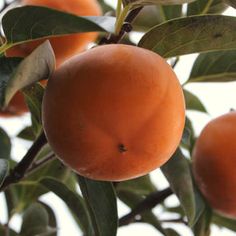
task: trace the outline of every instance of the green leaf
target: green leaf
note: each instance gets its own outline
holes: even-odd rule
[[[212,212],[210,208],[206,207],[204,211],[201,215],[193,228],[194,235],[197,236],[210,236],[210,227],[212,215]]]
[[[227,16],[219,15],[203,15],[201,16],[194,16],[182,18],[174,19],[153,28],[143,36],[139,43],[139,46],[153,51],[157,53],[166,58],[173,57],[186,54],[203,52],[221,50],[227,50],[236,48],[236,34],[235,30],[236,24],[236,17]]]
[[[27,57],[22,61],[20,63],[16,69],[16,64],[20,61],[18,60],[13,63],[12,59],[3,59],[8,60],[12,63],[10,69],[9,66],[4,74],[4,79],[0,81],[0,107],[6,107],[9,102],[14,95],[19,90],[31,84],[40,80],[47,79],[51,75],[54,70],[55,66],[55,59],[54,52],[48,40],[38,47]],[[7,64],[4,65],[7,66]]]
[[[103,13],[108,13],[106,12],[114,11],[114,9],[103,0],[98,0],[99,3],[102,9]]]
[[[157,4],[168,5],[180,5],[185,3],[189,3],[194,1],[196,0],[123,0],[124,5],[133,4],[131,5],[136,6],[153,5]]]
[[[22,60],[21,58],[12,58],[0,57],[0,79],[1,77],[0,84],[0,104],[4,104],[5,97],[6,87],[8,83],[8,82],[15,73],[15,70],[16,72],[18,66]]]
[[[40,204],[38,203],[34,203],[26,210],[23,216],[23,221],[22,223],[20,235],[23,236],[42,235],[47,236],[45,235],[50,235],[53,230],[49,228],[48,223],[49,225],[49,218],[47,212],[44,207]]]
[[[188,91],[184,89],[184,91],[183,89],[185,99],[186,107],[187,110],[194,110],[202,112],[207,113],[207,111],[203,104],[202,103],[197,96]]]
[[[189,149],[187,150],[191,153],[194,146],[195,140],[195,133],[193,128],[192,123],[188,117],[186,115],[185,124],[184,130],[181,142],[181,144],[184,148]]]
[[[36,39],[59,35],[64,35],[76,33],[89,32],[99,31],[106,32],[113,32],[114,28],[115,18],[111,17],[104,16],[98,17],[82,17],[48,8],[44,7],[36,6],[26,6],[22,7],[15,8],[7,12],[3,17],[2,22],[3,30],[5,34],[7,40],[7,44],[11,46],[24,42]]]
[[[180,17],[182,14],[182,6],[180,5],[170,5],[166,6],[162,5],[158,5],[156,6],[148,6],[144,7],[135,20],[133,24],[134,30],[139,31],[148,31],[148,30],[156,25],[161,23],[167,20]]]
[[[214,213],[212,218],[212,222],[218,226],[221,227],[229,228],[228,229],[233,231],[236,232],[236,220],[234,219],[227,218],[216,213]]]
[[[169,5],[165,6],[161,5],[163,17],[165,21],[180,17],[182,14],[182,5]]]
[[[28,126],[26,127],[18,133],[17,137],[23,139],[27,140],[32,141],[36,139],[36,137],[34,133],[33,128],[32,126]]]
[[[11,150],[11,141],[7,133],[1,128],[0,129],[0,159],[8,159],[10,158]]]
[[[204,0],[198,0],[192,3],[188,4],[187,13],[188,17],[190,15],[196,15],[209,13],[214,14],[221,13],[226,10],[227,6],[227,5],[224,0],[212,0],[208,1]]]
[[[184,210],[189,222],[189,225],[192,226],[196,221],[196,205],[194,192],[194,188],[192,180],[190,168],[187,160],[183,155],[179,148],[177,150],[169,161],[160,168],[170,184],[170,186],[177,196]]]
[[[187,82],[185,83],[196,82],[226,82],[235,81],[236,79],[236,50],[232,50],[230,51],[219,51],[200,54],[195,61],[191,71],[190,76]]]
[[[8,173],[9,167],[8,161],[4,159],[0,159],[0,187],[1,187]]]
[[[54,212],[50,206],[42,202],[39,203],[42,204],[46,210],[48,214],[49,222],[49,226],[54,229],[57,229],[57,220]],[[57,236],[57,232],[55,231],[54,233],[50,234],[50,236]]]
[[[28,106],[31,113],[32,127],[33,133],[34,131],[35,136],[37,136],[41,133],[42,127],[42,122],[41,118],[42,116],[41,112],[41,108],[44,92],[44,88],[38,82],[37,84],[33,84],[33,85],[28,87],[23,90],[26,100],[26,102]]]
[[[181,235],[177,233],[174,229],[168,228],[166,229],[165,229],[167,236],[179,236]]]
[[[156,191],[156,188],[152,182],[149,175],[145,175],[145,176],[130,180],[126,181],[123,181],[117,184],[116,189],[116,191],[129,191],[143,196],[147,195],[152,192]]]
[[[81,230],[85,233],[85,235],[91,236],[94,235],[93,232],[91,225],[91,220],[89,216],[83,199],[76,193],[72,191],[64,184],[55,179],[51,178],[43,178],[40,182],[43,186],[47,188],[53,192],[64,201],[73,213],[77,222],[80,226]]]
[[[132,209],[134,209],[139,203],[145,199],[144,197],[134,192],[129,191],[125,190],[122,190],[118,192],[118,195],[119,199]],[[142,222],[150,224],[155,227],[158,231],[162,233],[163,235],[168,236],[165,231],[165,230],[161,225],[157,218],[152,211],[149,210],[147,211],[142,212],[141,216],[141,220]]]
[[[118,216],[117,209],[116,196],[112,184],[108,182],[90,180],[83,177],[82,176],[78,176],[79,185],[86,202],[91,217],[94,230],[96,236],[115,236],[117,232],[118,222]]]

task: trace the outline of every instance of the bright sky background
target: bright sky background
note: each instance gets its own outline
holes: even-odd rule
[[[235,81],[230,83],[199,83],[188,85],[185,87],[198,96],[203,101],[209,113],[209,115],[197,112],[188,112],[189,117],[192,119],[194,127],[197,133],[198,134],[207,122],[211,119],[227,112],[232,108],[236,108],[235,102],[236,98],[236,85]],[[65,207],[65,205],[58,197],[51,193],[41,197],[41,200],[51,205],[54,210],[55,210],[58,221],[59,229],[59,236],[63,236],[67,235],[72,236],[78,236],[82,235],[75,224],[73,219],[70,215]],[[120,228],[118,232],[118,236],[123,236],[132,235],[141,236],[145,235],[150,236],[156,236],[161,235],[151,226],[143,224],[134,224],[127,227]],[[20,118],[4,119],[0,119],[0,126],[7,130],[9,134],[13,137],[24,127],[30,123],[29,115],[26,115]],[[187,79],[194,59],[197,55],[183,56],[180,62],[175,69],[178,77],[182,84]],[[19,160],[25,153],[31,143],[15,138],[13,140],[13,145],[12,156]],[[160,189],[164,188],[168,185],[165,179],[158,169],[150,174],[151,176]],[[168,224],[168,227],[172,226],[183,236],[192,236],[191,232],[185,227],[179,224]],[[236,234],[227,230],[221,230],[217,227],[213,227],[212,236],[218,235],[229,236],[235,236]],[[19,216],[16,216],[11,220],[10,225],[17,230],[19,229],[21,221]],[[6,222],[6,210],[4,207],[5,204],[0,204],[0,222],[2,223]],[[119,215],[121,216],[129,212],[129,210],[125,205],[118,201]],[[174,206],[177,202],[176,197],[173,196],[167,199],[167,203]],[[158,212],[161,219],[168,218],[168,214],[162,213],[158,207],[153,211]],[[236,13],[230,8],[225,14],[233,15]],[[132,34],[133,37],[137,42],[141,34]],[[117,1],[111,0],[106,1],[115,5]],[[4,201],[3,195],[0,193],[0,202]]]

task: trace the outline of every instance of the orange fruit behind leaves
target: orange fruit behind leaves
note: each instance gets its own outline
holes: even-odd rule
[[[84,50],[88,44],[94,41],[98,35],[95,31],[90,33],[83,33],[56,37],[50,38],[50,42],[54,50],[56,58],[56,63],[58,67],[61,64],[67,59],[72,56]],[[28,5],[43,6],[63,11],[77,15],[82,16],[97,16],[101,15],[101,10],[99,5],[96,0],[23,0],[21,5]],[[25,57],[29,55],[36,47],[47,39],[41,39],[43,40],[38,40],[21,44],[11,48],[6,51],[6,56],[11,57]]]
[[[236,147],[235,143],[236,137],[236,112],[232,112],[214,119],[208,123],[201,133],[195,145],[193,153],[193,169],[196,180],[201,191],[213,208],[220,213],[226,216],[236,218],[236,173],[235,169],[236,163]]]
[[[182,89],[172,69],[163,58],[153,52],[133,46],[121,45],[104,45],[90,50],[74,57],[63,64],[49,80],[44,96],[42,109],[43,115],[43,124],[48,141],[52,148],[62,161],[81,175],[92,179],[112,181],[122,181],[144,175],[165,163],[175,151],[181,139],[185,120],[185,107]]]
[[[87,45],[95,40],[97,36],[97,33],[93,32],[91,33],[87,33],[75,34],[66,36],[62,36],[50,38],[50,42],[54,50],[56,61],[57,67],[68,58],[79,52],[83,51]],[[101,15],[101,10],[96,0],[23,0],[21,5],[31,5],[44,6],[67,12],[82,16],[89,16],[87,15],[96,16]],[[14,97],[9,106],[5,111],[0,111],[0,117],[10,117],[20,115],[28,111],[27,107],[24,100],[23,95],[18,94],[18,95]],[[11,57],[25,57],[29,55],[33,50],[47,39],[41,39],[43,40],[38,40],[21,44],[11,48],[6,51],[6,56]]]

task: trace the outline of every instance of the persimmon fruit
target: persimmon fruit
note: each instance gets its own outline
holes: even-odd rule
[[[42,116],[44,129],[49,143],[54,151],[61,160],[81,175],[92,179],[110,181],[121,181],[144,175],[160,166],[168,160],[177,148],[182,135],[185,119],[185,104],[182,89],[176,76],[172,69],[162,57],[148,50],[132,46],[119,44],[98,46],[70,59],[57,69],[48,82],[43,99]]]
[[[87,33],[83,33],[68,35],[60,36],[49,38],[51,44],[55,54],[56,58],[56,62],[57,66],[58,66],[67,59],[72,56],[84,50],[88,44],[94,41],[97,36],[97,32],[91,32]],[[21,4],[26,5],[43,6],[59,10],[81,16],[97,16],[101,15],[101,10],[99,5],[96,0],[22,0]],[[11,57],[25,57],[29,55],[33,50],[47,39],[42,39],[17,45],[11,48],[6,51],[6,56]]]
[[[231,218],[236,218],[236,174],[235,170],[236,162],[236,147],[235,143],[236,137],[236,112],[231,112],[221,116],[209,122],[203,130],[196,142],[193,152],[193,172],[197,183],[201,191],[213,209],[222,214]]]

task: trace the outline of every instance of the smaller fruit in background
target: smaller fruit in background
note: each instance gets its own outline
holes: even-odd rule
[[[42,115],[44,129],[49,143],[60,159],[78,173],[86,177],[99,180],[118,181],[129,179],[144,175],[165,163],[175,151],[181,139],[185,121],[185,107],[182,89],[176,76],[172,69],[162,57],[148,50],[132,46],[118,44],[112,45],[99,46],[72,58],[63,64],[48,81],[43,100]]]
[[[193,152],[193,170],[196,181],[201,191],[209,203],[215,210],[224,215],[232,218],[236,218],[236,169],[235,171],[236,163],[236,147],[235,143],[236,139],[236,112],[231,112],[214,119],[206,125],[196,142]]]
[[[95,40],[98,34],[99,33],[93,32],[87,33],[82,33],[70,35],[53,37],[49,39],[55,54],[56,58],[56,63],[58,67],[61,64],[67,59],[72,56],[84,50],[87,46],[87,45]],[[99,5],[96,0],[24,0],[20,3],[24,6],[25,5],[43,6],[70,13],[80,16],[97,16],[101,15],[101,10]],[[6,51],[6,56],[11,57],[25,57],[29,55],[33,50],[47,39],[38,40],[21,44],[11,48]]]

